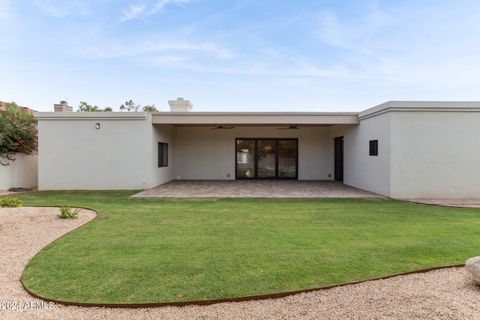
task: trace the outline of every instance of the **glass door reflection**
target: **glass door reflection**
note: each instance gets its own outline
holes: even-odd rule
[[[293,179],[297,177],[297,140],[278,140],[278,178],[288,178]]]
[[[242,179],[255,178],[255,140],[240,140],[240,139],[236,141],[236,177]]]
[[[259,178],[276,178],[276,140],[258,140],[257,163],[258,163],[257,176]]]

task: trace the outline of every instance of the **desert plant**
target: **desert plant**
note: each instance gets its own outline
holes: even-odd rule
[[[79,213],[81,209],[72,209],[70,206],[66,205],[65,205],[60,208],[60,212],[58,215],[59,218],[64,219],[75,219],[78,217],[78,213]]]
[[[23,206],[23,202],[20,199],[11,197],[7,197],[3,198],[0,198],[0,207],[21,207]]]

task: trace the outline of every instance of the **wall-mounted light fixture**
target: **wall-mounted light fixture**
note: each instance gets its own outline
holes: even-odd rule
[[[97,123],[96,122],[95,127],[97,130],[101,128],[101,127],[100,123]]]

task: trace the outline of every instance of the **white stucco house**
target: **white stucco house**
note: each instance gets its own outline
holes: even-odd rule
[[[171,112],[100,112],[96,113],[62,112],[72,110],[57,104],[56,112],[37,112],[39,131],[38,190],[99,189],[145,189],[176,179],[270,179],[339,180],[348,185],[387,196],[402,198],[480,198],[480,102],[388,102],[360,112],[193,112],[190,101],[180,99],[169,101]]]

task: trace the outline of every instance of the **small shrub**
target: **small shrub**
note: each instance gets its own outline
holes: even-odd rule
[[[17,207],[15,208],[21,207],[23,206],[23,202],[17,198],[10,197],[6,197],[4,198],[0,198],[0,207]]]
[[[59,218],[64,219],[75,219],[78,217],[78,213],[79,213],[81,209],[76,209],[74,210],[67,205],[65,205],[60,208],[60,212],[58,215]]]

